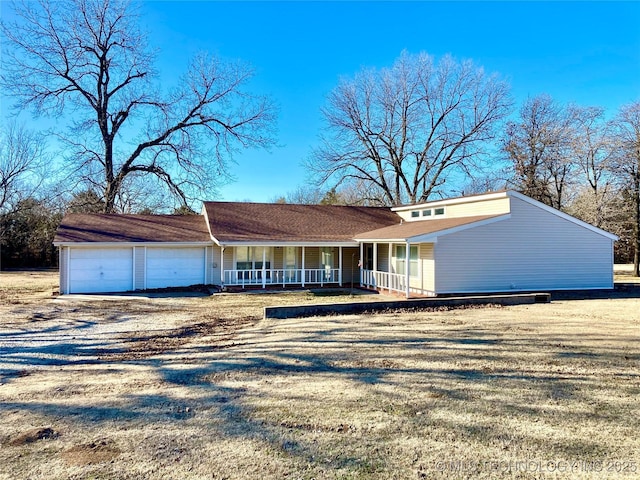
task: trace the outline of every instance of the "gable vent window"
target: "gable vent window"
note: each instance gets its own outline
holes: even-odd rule
[[[422,211],[422,215],[423,217],[427,217],[432,215],[432,211],[431,209],[427,209]]]
[[[419,217],[419,211],[412,211],[411,213],[411,217],[414,218]]]
[[[440,207],[435,209],[434,212],[435,215],[444,215],[445,211],[444,207]]]

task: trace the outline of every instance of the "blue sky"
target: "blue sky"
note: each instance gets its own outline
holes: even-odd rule
[[[316,141],[322,125],[320,111],[329,92],[343,75],[351,76],[362,68],[390,66],[403,49],[413,53],[424,51],[437,57],[449,53],[459,59],[470,59],[490,72],[497,72],[509,81],[517,105],[528,97],[547,92],[558,101],[606,107],[611,115],[622,105],[640,99],[640,2],[313,2],[303,1],[273,2],[155,1],[142,4],[143,22],[150,35],[149,43],[159,49],[159,71],[170,85],[184,72],[189,58],[195,53],[206,50],[226,58],[246,60],[256,69],[256,76],[251,86],[254,92],[270,95],[279,106],[278,139],[280,146],[269,152],[253,150],[239,153],[232,171],[237,181],[221,189],[221,199],[267,201],[294,189],[305,182],[306,173],[301,164]]]

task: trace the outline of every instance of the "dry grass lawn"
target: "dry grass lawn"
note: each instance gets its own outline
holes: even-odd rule
[[[229,294],[204,297],[122,298],[50,297],[56,283],[55,274],[1,274],[0,285],[0,479],[223,479],[258,478],[262,479],[579,478],[639,478],[640,465],[640,294],[629,298],[555,301],[551,304],[282,320],[262,320],[263,305],[320,300],[302,292],[287,294]],[[321,297],[321,301],[346,301],[348,297]]]

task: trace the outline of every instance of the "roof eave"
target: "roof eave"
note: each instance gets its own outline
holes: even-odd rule
[[[227,241],[221,240],[218,245],[222,247],[237,246],[277,247],[281,246],[330,247],[356,247],[360,244],[355,240],[325,241],[283,241],[265,240]]]
[[[170,246],[174,246],[178,247],[185,246],[210,246],[212,242],[210,241],[201,241],[193,242],[195,241],[185,242],[187,241],[173,242],[135,241],[99,241],[101,242],[85,241],[81,242],[75,241],[54,241],[53,245],[57,247],[77,246],[80,247],[122,247],[145,246],[157,247]]]

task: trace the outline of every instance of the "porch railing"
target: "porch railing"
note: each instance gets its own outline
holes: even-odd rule
[[[339,269],[322,268],[320,269],[265,269],[243,270],[224,270],[224,281],[225,285],[234,286],[262,286],[281,285],[284,287],[288,285],[321,285],[340,282],[340,278]]]
[[[380,271],[364,270],[363,268],[361,275],[361,281],[362,285],[369,288],[390,290],[404,293],[406,290],[406,278],[404,275]]]
[[[376,271],[361,269],[361,285],[368,288],[388,290],[402,293],[406,293],[407,291],[406,277],[401,274],[392,273],[380,271]],[[410,286],[409,291],[415,293],[428,296],[436,296],[435,292],[430,290],[426,290]]]

